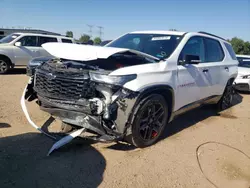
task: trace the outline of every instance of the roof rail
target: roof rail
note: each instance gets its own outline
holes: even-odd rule
[[[213,34],[201,31],[197,32],[199,33],[209,35],[215,37],[216,37],[225,41],[227,40],[223,38]]]

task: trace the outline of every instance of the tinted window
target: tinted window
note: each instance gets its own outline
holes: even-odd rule
[[[68,39],[61,39],[63,43],[72,43],[72,40]]]
[[[218,62],[223,60],[224,58],[224,53],[220,44],[217,40],[212,39],[208,38],[204,38],[205,46],[205,62]]]
[[[45,43],[50,42],[58,42],[57,39],[58,38],[48,37],[39,37],[39,46],[40,46]]]
[[[231,45],[227,43],[224,43],[230,55],[233,60],[237,60],[235,53]]]
[[[184,60],[186,55],[192,55],[199,56],[200,61],[203,62],[204,62],[205,57],[204,54],[204,48],[203,39],[200,37],[194,37],[190,38],[188,42],[185,45],[180,55],[179,60]]]
[[[182,38],[181,36],[174,35],[154,34],[127,34],[114,41],[107,45],[109,47],[126,48],[136,50],[151,55],[160,59],[164,59],[169,57],[173,52],[179,43]]]
[[[19,41],[18,39],[18,42],[21,42],[21,46],[37,46],[37,37],[35,36],[26,36],[22,37]]]
[[[0,43],[9,43],[14,40],[21,35],[16,34],[12,34],[10,35],[9,35],[5,37],[3,37],[0,41]]]

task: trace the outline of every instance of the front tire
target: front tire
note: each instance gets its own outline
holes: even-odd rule
[[[157,142],[163,132],[168,119],[168,106],[166,101],[162,95],[156,94],[152,94],[138,104],[134,113],[134,119],[131,126],[131,133],[132,134],[127,137],[127,141],[137,147],[142,148],[150,146]]]

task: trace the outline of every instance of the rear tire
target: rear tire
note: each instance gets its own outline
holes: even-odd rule
[[[152,94],[146,98],[141,101],[140,102],[137,106],[135,111],[133,115],[134,119],[130,128],[131,130],[130,129],[131,134],[130,135],[126,137],[126,142],[127,141],[131,144],[137,147],[142,148],[150,146],[157,142],[160,137],[164,131],[165,125],[167,124],[168,116],[168,106],[166,101],[162,95],[156,94]]]
[[[10,61],[6,58],[2,57],[0,57],[0,74],[4,74],[8,72],[11,67],[10,65],[11,65]]]
[[[233,97],[235,93],[235,91],[233,87],[233,84],[230,82],[228,82],[223,94],[220,100],[217,104],[218,110],[221,111],[225,110],[231,107],[233,103]]]

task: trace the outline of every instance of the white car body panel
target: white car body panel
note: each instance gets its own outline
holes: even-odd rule
[[[53,56],[60,58],[73,60],[82,61],[87,61],[99,59],[106,59],[112,55],[117,54],[115,53],[131,52],[137,54],[142,55],[156,59],[158,58],[156,58],[147,54],[133,50],[128,49],[124,48],[118,48],[106,47],[87,45],[72,44],[66,43],[47,43],[42,45],[43,48]]]

